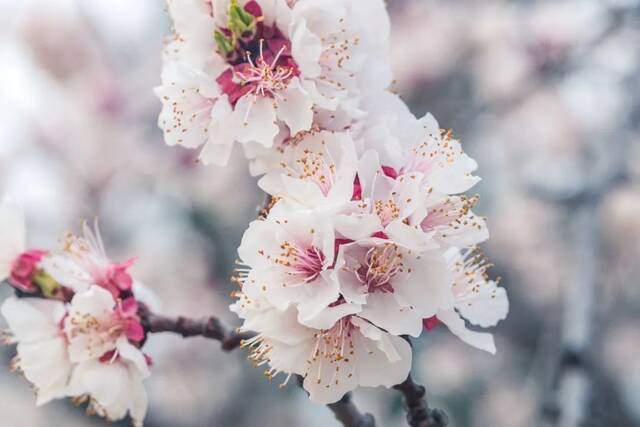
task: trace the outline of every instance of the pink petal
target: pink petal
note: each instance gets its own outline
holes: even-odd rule
[[[145,332],[140,322],[136,320],[133,320],[128,323],[127,328],[126,335],[128,339],[134,342],[139,342],[143,340],[145,336]]]

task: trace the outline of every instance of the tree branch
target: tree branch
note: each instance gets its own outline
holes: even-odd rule
[[[404,402],[407,413],[407,421],[411,427],[446,427],[449,421],[445,412],[439,409],[430,409],[428,403],[424,397],[426,393],[425,387],[415,383],[410,374],[407,379],[393,388],[401,392],[404,398]]]
[[[216,340],[221,342],[223,351],[230,351],[240,346],[244,340],[252,338],[255,334],[246,332],[239,332],[226,326],[217,318],[212,316],[207,318],[193,319],[182,316],[172,317],[156,314],[149,311],[146,308],[141,310],[141,316],[142,324],[145,330],[150,333],[154,333],[169,332],[178,334],[185,338],[199,336],[205,338]]]
[[[362,414],[358,409],[352,399],[351,393],[347,393],[338,402],[326,405],[334,414],[337,420],[341,422],[344,427],[375,427],[375,418],[369,413]]]

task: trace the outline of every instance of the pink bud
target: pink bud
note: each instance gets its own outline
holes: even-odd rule
[[[46,251],[38,250],[31,250],[21,254],[12,264],[10,276],[10,281],[12,285],[21,290],[27,292],[33,292],[38,290],[38,286],[33,283],[33,277],[38,270],[37,266],[42,259],[47,253]]]
[[[441,324],[441,322],[436,316],[432,316],[432,317],[424,319],[423,320],[423,324],[424,328],[430,331],[432,330]]]
[[[362,189],[360,181],[358,176],[356,175],[355,179],[354,180],[354,187],[352,196],[352,200],[362,200]]]
[[[395,179],[397,178],[399,174],[398,173],[393,167],[389,166],[383,166],[381,167],[384,174],[388,177]]]

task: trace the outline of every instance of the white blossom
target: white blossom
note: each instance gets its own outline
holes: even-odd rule
[[[37,397],[37,404],[42,405],[52,400],[66,396],[66,388],[69,375],[72,367],[67,350],[66,338],[60,325],[66,313],[64,302],[34,298],[9,298],[4,302],[0,311],[7,322],[10,332],[8,343],[17,343],[17,355],[12,365],[24,374],[25,378],[33,384]]]
[[[453,300],[450,289],[451,277],[444,259],[439,251],[416,252],[388,240],[374,238],[341,245],[336,265],[342,298],[348,302],[362,305],[359,316],[394,335],[411,335],[418,338],[422,331],[422,319],[432,317],[440,310],[445,310],[453,307]]]
[[[440,310],[436,317],[464,342],[493,354],[496,352],[493,336],[486,332],[477,332],[467,328],[463,319],[468,320],[471,324],[484,328],[494,326],[507,316],[509,305],[505,289],[497,285],[496,281],[489,279],[486,272],[488,266],[482,255],[471,251],[462,252],[456,248],[450,248],[446,254],[450,268],[455,273],[455,278],[451,288],[455,301],[454,308],[447,310]]]
[[[389,25],[383,2],[379,0],[305,0],[289,4],[283,0],[261,0],[255,1],[217,0],[208,5],[205,1],[174,0],[169,2],[169,10],[174,22],[175,38],[166,46],[162,85],[155,90],[164,105],[158,121],[168,144],[193,148],[204,145],[199,159],[206,163],[226,164],[235,141],[245,144],[254,143],[268,148],[287,137],[311,129],[314,122],[325,128],[336,130],[348,126],[354,118],[362,117],[359,95],[362,91],[381,90],[390,83],[388,35]]]
[[[320,403],[331,403],[340,399],[343,395],[359,386],[373,387],[382,385],[390,387],[405,380],[409,372],[412,358],[410,345],[402,338],[388,333],[359,317],[357,305],[342,303],[329,308],[314,320],[313,325],[305,326],[299,324],[295,308],[291,307],[283,312],[261,300],[253,300],[240,293],[237,302],[230,308],[246,321],[242,329],[257,331],[258,335],[246,343],[251,349],[250,359],[258,366],[269,364],[266,375],[271,378],[282,372],[287,376],[282,385],[287,383],[292,374],[298,374],[304,378],[303,386],[313,401]]]
[[[260,297],[282,310],[293,304],[298,306],[300,313],[299,318],[303,321],[317,314],[339,298],[339,286],[333,270],[335,245],[335,235],[332,224],[320,214],[305,212],[296,212],[286,216],[270,215],[264,220],[253,221],[244,235],[238,252],[244,268],[239,269],[239,279],[245,292],[253,297]]]

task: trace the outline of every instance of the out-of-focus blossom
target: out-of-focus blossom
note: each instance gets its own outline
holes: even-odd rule
[[[7,342],[17,344],[17,356],[13,363],[35,387],[39,406],[56,398],[72,397],[79,401],[89,400],[88,411],[113,420],[120,420],[129,413],[135,425],[142,425],[147,405],[147,396],[142,381],[150,375],[148,366],[150,359],[140,350],[146,337],[139,315],[140,307],[134,289],[135,282],[126,271],[129,264],[115,264],[107,258],[99,231],[92,231],[84,224],[84,238],[67,236],[63,251],[56,253],[24,249],[24,221],[20,208],[5,201],[0,206],[0,228],[7,233],[2,235],[3,270],[9,275],[8,283],[23,293],[32,294],[36,297],[7,299],[0,310],[9,324],[11,338]]]

